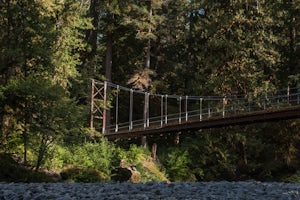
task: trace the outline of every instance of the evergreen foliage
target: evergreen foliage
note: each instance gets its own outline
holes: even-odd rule
[[[0,0],[0,148],[1,156],[14,155],[25,165],[35,169],[65,170],[66,177],[76,181],[94,181],[109,180],[113,169],[120,166],[120,160],[125,159],[128,164],[144,169],[142,163],[149,155],[134,144],[124,150],[126,142],[120,142],[118,147],[102,138],[101,134],[89,128],[90,79],[105,79],[121,85],[129,85],[138,89],[168,94],[189,95],[233,95],[243,93],[257,93],[278,88],[299,86],[300,74],[299,30],[300,22],[300,0],[278,1],[235,1],[187,0],[179,1],[157,0],[124,1],[84,0]],[[157,147],[167,151],[158,155],[170,179],[174,181],[219,180],[243,180],[247,179],[299,181],[299,119],[273,123],[206,130],[181,135],[179,146],[174,145],[168,140],[162,140]],[[154,179],[149,171],[144,170],[147,178],[143,181]],[[127,110],[120,106],[120,111]],[[87,177],[80,170],[85,170]]]

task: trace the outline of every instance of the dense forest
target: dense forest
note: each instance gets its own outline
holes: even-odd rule
[[[105,80],[125,86],[151,92],[184,95],[229,95],[259,92],[274,88],[300,87],[300,0],[274,0],[270,1],[254,0],[132,0],[125,1],[109,0],[0,0],[0,150],[2,158],[8,155],[24,165],[36,171],[43,169],[58,171],[65,169],[80,169],[91,175],[84,180],[90,181],[99,180],[94,176],[99,176],[101,180],[110,180],[114,170],[125,158],[130,165],[135,165],[150,153],[138,147],[141,141],[128,141],[108,142],[98,131],[89,128],[91,79]],[[159,167],[171,181],[232,180],[245,180],[249,179],[287,181],[300,181],[300,120],[288,120],[279,122],[204,130],[181,135],[179,143],[174,142],[174,137],[152,138],[149,143],[154,142],[158,144]],[[150,177],[141,180],[162,180]]]

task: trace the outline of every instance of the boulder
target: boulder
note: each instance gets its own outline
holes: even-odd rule
[[[137,183],[141,181],[141,176],[140,172],[138,172],[134,166],[129,166],[131,167],[120,167],[115,169],[112,173],[113,173],[112,178],[113,181],[122,182],[130,182]]]

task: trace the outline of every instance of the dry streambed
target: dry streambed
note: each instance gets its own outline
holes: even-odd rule
[[[135,199],[133,200],[162,199],[172,200],[181,199],[248,199],[246,200],[253,199],[257,200],[262,199],[282,199],[286,200],[293,199],[300,199],[300,184],[284,183],[265,183],[252,181],[246,182],[208,182],[186,183],[160,183],[150,182],[142,184],[136,184],[124,182],[125,183],[0,183],[0,199],[29,199],[27,200],[39,199],[43,200],[50,199],[59,199],[63,200],[80,199],[111,199],[115,200],[120,199]]]

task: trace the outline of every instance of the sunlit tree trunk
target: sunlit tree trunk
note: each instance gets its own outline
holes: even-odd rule
[[[292,74],[298,73],[297,72],[298,70],[296,64],[297,66],[297,60],[296,49],[297,51],[296,44],[296,27],[295,6],[295,0],[291,0],[288,2],[290,5],[290,23],[289,27],[290,41],[290,63],[289,63],[291,71],[289,72]]]
[[[150,0],[149,11],[149,22],[148,35],[149,37],[147,43],[147,48],[146,59],[145,66],[146,68],[150,68],[150,67],[151,61],[150,63],[151,55],[151,40],[150,36],[152,32],[151,26],[152,12],[153,12],[152,8],[152,4],[151,0]]]
[[[151,63],[151,38],[150,36],[152,32],[151,26],[151,22],[153,13],[152,4],[152,0],[150,0],[149,3],[149,21],[148,34],[147,49],[146,56],[145,67],[146,69],[150,69]],[[148,147],[147,146],[147,141],[146,136],[143,136],[141,140],[142,146],[144,148]]]

